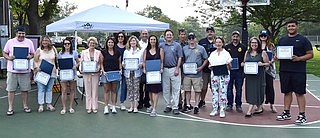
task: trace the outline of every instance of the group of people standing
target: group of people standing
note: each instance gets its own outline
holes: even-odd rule
[[[274,106],[275,96],[273,84],[276,75],[274,62],[278,59],[275,45],[270,40],[269,31],[262,30],[258,36],[250,39],[248,47],[240,43],[240,32],[234,31],[231,35],[231,41],[228,45],[222,37],[216,37],[214,27],[206,27],[206,37],[198,41],[196,35],[191,32],[187,34],[186,30],[180,28],[178,41],[173,41],[174,35],[172,30],[168,29],[163,34],[165,41],[160,43],[156,35],[149,35],[148,30],[141,30],[141,41],[135,36],[126,37],[125,32],[119,32],[113,37],[108,37],[105,43],[105,49],[101,50],[94,49],[98,42],[93,36],[88,39],[89,48],[81,52],[80,59],[78,53],[72,49],[71,40],[64,40],[62,49],[59,53],[52,45],[50,38],[46,36],[41,38],[39,48],[35,51],[31,41],[25,38],[24,28],[18,27],[16,37],[8,41],[3,51],[5,57],[8,61],[8,75],[7,86],[9,107],[6,115],[13,115],[13,100],[14,92],[19,85],[22,92],[24,112],[32,112],[27,104],[27,93],[30,89],[30,83],[28,83],[30,76],[30,70],[18,71],[12,69],[12,61],[14,60],[12,47],[29,47],[28,59],[34,58],[35,66],[34,71],[38,73],[41,60],[45,60],[54,65],[50,80],[47,85],[38,84],[38,101],[39,105],[38,112],[42,112],[45,104],[48,110],[54,111],[56,109],[51,105],[52,97],[51,90],[58,71],[56,60],[62,58],[72,58],[74,63],[74,73],[78,67],[84,79],[87,113],[98,113],[98,90],[99,80],[104,85],[104,114],[108,114],[111,106],[111,112],[116,114],[116,99],[120,94],[120,109],[135,113],[145,105],[151,116],[157,116],[157,106],[159,93],[162,91],[166,107],[164,113],[180,114],[179,107],[182,112],[189,112],[193,109],[194,114],[198,114],[205,104],[208,86],[212,93],[212,111],[209,116],[218,115],[223,118],[227,115],[225,111],[229,112],[235,109],[238,112],[242,113],[242,87],[245,79],[245,92],[246,102],[250,105],[244,117],[250,117],[254,114],[259,114],[263,112],[263,103],[270,104],[270,108],[273,113],[278,112]],[[276,117],[278,121],[291,119],[290,108],[293,92],[297,96],[299,108],[299,115],[296,124],[306,124],[305,108],[306,60],[311,59],[313,55],[312,47],[309,41],[297,32],[298,23],[293,20],[287,23],[288,34],[279,40],[278,46],[293,46],[293,55],[288,59],[280,59],[280,75],[281,91],[284,95],[284,112]],[[160,72],[162,76],[162,82],[157,84],[146,84],[146,64],[147,60],[160,60]],[[74,113],[72,102],[74,97],[75,81],[61,81],[62,91],[62,109],[60,113],[64,115],[67,111],[66,104],[67,91],[70,92],[69,112]],[[96,61],[96,72],[84,73],[81,64],[85,61]],[[257,70],[255,74],[246,73],[245,66],[250,62],[257,62]],[[119,79],[110,81],[106,74],[111,71],[119,71],[121,76]],[[137,67],[133,69],[126,68],[125,59],[137,59]],[[195,104],[191,105],[191,90],[195,92],[194,96]],[[124,103],[127,100],[131,104],[128,110]],[[235,86],[235,97],[233,90]]]

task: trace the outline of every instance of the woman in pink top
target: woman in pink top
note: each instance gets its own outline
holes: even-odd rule
[[[80,71],[83,75],[84,83],[85,87],[86,99],[86,105],[87,113],[90,114],[91,112],[96,113],[98,112],[98,89],[100,74],[100,70],[103,65],[102,66],[103,61],[103,57],[100,51],[95,49],[95,47],[98,43],[97,39],[95,37],[91,37],[87,40],[89,47],[89,48],[85,50],[82,51],[80,61]],[[93,61],[97,64],[95,72],[84,72],[83,67],[82,68],[83,61]]]
[[[34,68],[35,74],[42,70],[38,67],[40,67],[41,62],[45,60],[50,63],[54,65],[51,75],[51,76],[47,84],[48,85],[45,85],[39,82],[37,82],[38,92],[38,101],[39,105],[38,112],[43,112],[43,104],[46,103],[47,105],[47,110],[53,111],[56,109],[52,106],[51,101],[52,103],[52,88],[54,84],[54,82],[57,76],[56,64],[57,56],[57,52],[50,39],[49,36],[43,36],[40,41],[40,46],[36,51],[36,53],[34,57]],[[45,99],[43,98],[46,97]]]

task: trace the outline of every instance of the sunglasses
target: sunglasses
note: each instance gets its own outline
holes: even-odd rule
[[[265,35],[260,35],[260,37],[268,37]]]
[[[189,40],[195,39],[195,37],[188,37]]]
[[[123,38],[125,36],[118,36],[119,38]]]

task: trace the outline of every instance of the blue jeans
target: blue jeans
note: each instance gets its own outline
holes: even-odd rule
[[[121,87],[120,96],[120,102],[123,103],[124,103],[125,99],[126,101],[127,94],[127,90],[126,79],[124,75],[122,75],[122,77],[121,81],[120,80],[117,86],[117,93],[116,94],[118,98],[118,93],[120,89],[120,87]],[[121,83],[121,84],[120,86],[120,81]]]
[[[41,83],[37,83],[38,93],[38,104],[42,104],[41,105],[45,103],[50,104],[52,103],[52,88],[54,84],[55,78],[50,78],[47,84],[48,85],[44,85]],[[45,97],[45,102],[44,100]]]
[[[228,86],[227,94],[227,98],[228,102],[227,105],[231,107],[233,106],[234,97],[233,90],[233,86],[235,83],[236,95],[235,99],[236,107],[241,107],[242,103],[242,90],[243,82],[243,78],[242,73],[243,75],[243,69],[240,69],[236,70],[230,70],[230,80]]]

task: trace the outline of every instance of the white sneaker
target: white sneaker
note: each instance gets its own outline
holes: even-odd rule
[[[126,108],[123,103],[121,103],[120,108],[121,111],[125,111],[126,109]]]
[[[213,116],[215,116],[219,113],[217,111],[213,111],[208,115]]]
[[[109,105],[105,106],[104,110],[104,114],[108,114],[109,112],[109,110],[108,106]]]
[[[146,109],[146,111],[147,113],[151,113],[153,109],[154,108],[150,107]]]
[[[226,111],[222,110],[220,112],[220,118],[224,118],[226,115],[225,116],[225,112]]]
[[[112,106],[112,113],[115,114],[117,113],[116,108],[115,106]]]

